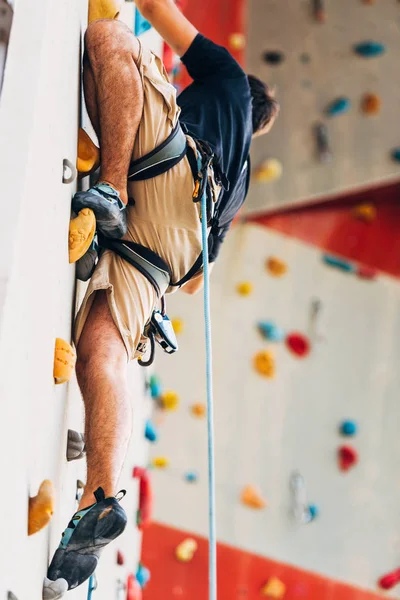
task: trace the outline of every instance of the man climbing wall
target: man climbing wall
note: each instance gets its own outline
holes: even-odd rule
[[[70,225],[76,259],[82,255],[79,272],[92,279],[74,325],[78,357],[76,371],[85,406],[86,423],[87,481],[78,511],[72,518],[49,567],[44,586],[44,599],[55,599],[85,581],[95,570],[102,548],[123,532],[128,518],[115,495],[131,432],[131,409],[126,380],[127,361],[142,355],[145,329],[161,296],[180,287],[190,295],[202,287],[201,227],[198,201],[205,189],[208,197],[209,261],[214,262],[225,235],[247,192],[250,172],[249,153],[251,138],[269,131],[277,113],[277,104],[264,83],[246,74],[226,50],[202,36],[181,13],[172,0],[139,0],[138,8],[183,61],[194,81],[178,98],[160,59],[142,45],[121,22],[101,19],[89,25],[85,39],[84,82],[86,105],[101,146],[101,168],[98,183],[86,192],[76,193],[71,207],[78,216]],[[164,287],[156,283],[136,257],[145,247],[147,260],[155,264],[169,279]],[[143,168],[143,158],[156,148],[162,153],[159,162],[146,180],[136,174]],[[96,226],[103,252],[93,273],[95,252],[94,247],[86,254]],[[175,143],[183,139],[184,145],[177,154]],[[166,145],[169,150],[168,159],[163,158]],[[82,248],[76,248],[77,238]]]

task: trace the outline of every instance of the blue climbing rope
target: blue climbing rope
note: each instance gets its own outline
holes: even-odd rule
[[[95,575],[93,575],[89,578],[88,589],[88,593],[87,600],[91,600],[93,591],[96,590],[97,586]]]
[[[201,201],[201,211],[203,262],[204,292],[204,315],[205,329],[206,363],[207,401],[208,454],[208,475],[209,497],[209,600],[217,600],[217,557],[216,534],[215,487],[215,465],[214,436],[214,418],[212,368],[212,351],[211,328],[210,305],[209,278],[208,249],[207,226],[207,207],[206,192],[204,192]]]

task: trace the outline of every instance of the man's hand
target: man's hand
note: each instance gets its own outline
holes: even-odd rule
[[[186,52],[199,32],[181,12],[175,4],[174,0],[136,0],[136,6],[145,19],[146,18],[178,56],[182,57]]]

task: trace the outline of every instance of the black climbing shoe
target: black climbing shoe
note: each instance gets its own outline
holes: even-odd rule
[[[124,531],[127,521],[126,513],[119,503],[119,494],[125,495],[125,491],[119,493],[116,497],[105,498],[103,488],[99,488],[94,492],[96,503],[82,510],[75,513],[63,534],[60,544],[48,569],[43,588],[43,600],[57,600],[62,597],[66,591],[73,589],[80,585],[92,575],[97,566],[102,549]]]
[[[98,261],[99,255],[99,247],[96,241],[94,239],[92,243],[86,252],[76,263],[76,276],[79,280],[84,282],[88,281],[91,277],[94,271]]]
[[[95,215],[97,228],[105,237],[120,238],[126,234],[127,230],[127,222],[126,207],[122,201],[118,192],[112,187],[105,183],[100,183],[95,185],[86,192],[80,192],[76,193],[72,200],[72,209],[77,215],[84,208],[88,208],[92,209]]]

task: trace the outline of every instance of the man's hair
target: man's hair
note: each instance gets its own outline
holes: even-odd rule
[[[262,81],[258,78],[252,75],[247,75],[253,101],[252,115],[253,133],[255,133],[263,128],[275,117],[279,110],[279,105],[277,101],[274,97],[273,91],[269,88],[267,84]]]

